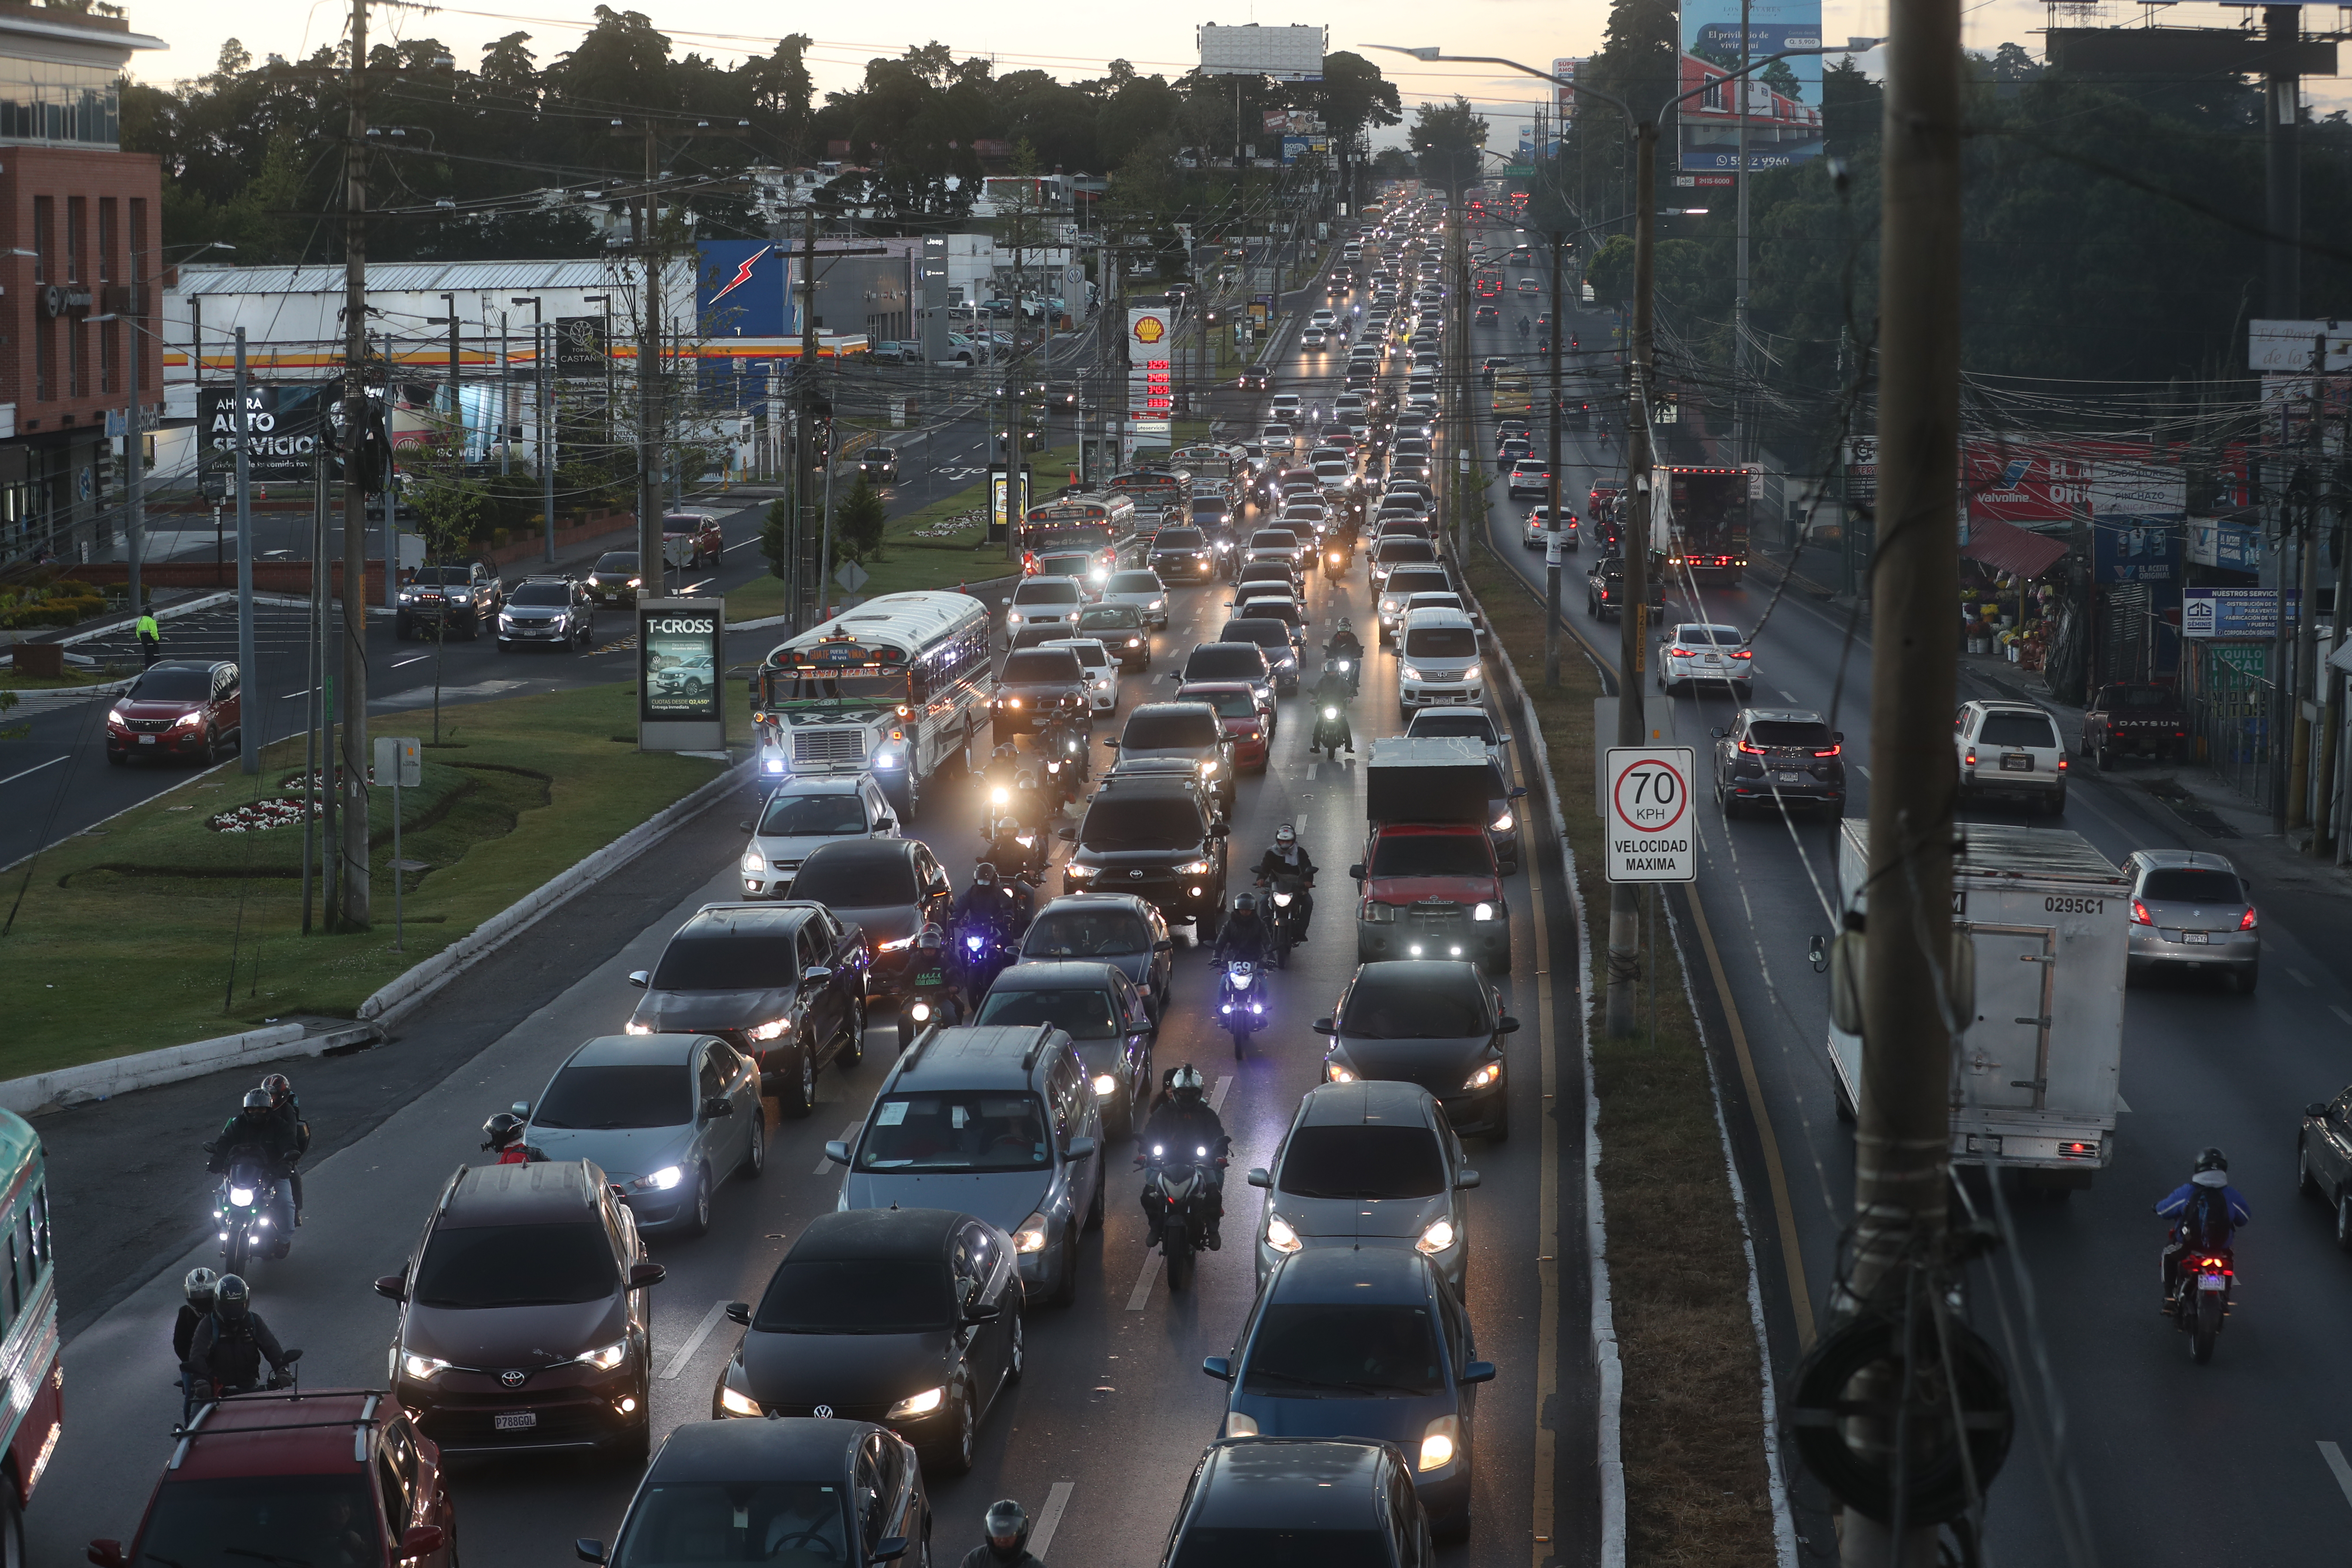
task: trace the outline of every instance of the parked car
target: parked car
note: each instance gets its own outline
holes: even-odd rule
[[[500,581],[487,564],[478,562],[468,564],[421,566],[397,591],[394,621],[395,639],[405,639],[428,628],[436,628],[443,637],[461,632],[468,641],[479,637],[485,627],[491,626],[502,599]]]
[[[1160,1559],[1162,1568],[1230,1568],[1234,1563],[1326,1564],[1329,1568],[1416,1568],[1435,1562],[1426,1514],[1413,1489],[1410,1464],[1397,1446],[1379,1440],[1229,1437],[1211,1444],[1192,1476]]]
[[[1065,1307],[1076,1300],[1081,1232],[1100,1228],[1104,1199],[1100,1114],[1090,1083],[1066,1035],[1052,1027],[961,1026],[940,1028],[918,1040],[893,1066],[857,1138],[826,1144],[827,1158],[848,1168],[838,1200],[841,1210],[908,1209],[951,1200],[1010,1237],[1023,1289]]]
[[[391,1394],[445,1452],[508,1453],[603,1448],[640,1461],[649,1449],[652,1363],[649,1309],[643,1291],[665,1279],[664,1266],[650,1261],[634,1219],[597,1167],[583,1162],[462,1166],[443,1188],[406,1266],[375,1281],[376,1292],[401,1304],[391,1347]]]
[[[217,763],[241,731],[243,690],[237,665],[230,660],[166,659],[147,668],[114,702],[106,717],[106,756],[110,764],[124,765],[132,758],[192,757],[206,768]]]
[[[640,555],[633,550],[604,552],[600,556],[585,580],[592,595],[597,605],[635,605],[641,585]]]
[[[557,1068],[537,1100],[517,1109],[527,1120],[523,1142],[554,1162],[587,1160],[602,1170],[644,1230],[675,1227],[692,1237],[708,1232],[714,1190],[731,1173],[755,1178],[764,1170],[767,1145],[757,1065],[720,1039],[691,1032],[600,1037],[582,1045]]]
[[[510,652],[520,645],[585,649],[593,646],[595,602],[585,584],[568,576],[536,576],[524,579],[509,593],[497,618],[497,644],[499,653]]]
[[[2166,969],[2227,973],[2241,994],[2252,993],[2258,983],[2262,946],[2259,921],[2248,885],[2228,858],[2211,852],[2158,849],[2135,851],[2123,866],[2133,880],[2127,942],[2127,979]]]
[[[742,1543],[743,1560],[873,1568],[887,1563],[929,1563],[931,1508],[917,1453],[898,1434],[869,1423],[810,1417],[781,1417],[760,1421],[685,1422],[671,1431],[640,1480],[609,1552],[601,1540],[580,1539],[575,1549],[581,1560],[618,1568],[670,1568],[674,1564],[709,1561],[711,1542]]]
[[[751,838],[739,865],[744,898],[780,897],[805,858],[819,846],[838,840],[898,837],[898,822],[873,775],[816,775],[792,776],[761,802],[759,816],[738,825]]]
[[[927,842],[891,837],[862,839],[845,838],[814,848],[803,859],[785,897],[822,904],[835,921],[862,932],[859,955],[865,997],[874,999],[896,996],[903,984],[915,940],[927,923],[945,921],[953,899],[949,876]],[[852,1047],[845,1065],[856,1066],[861,1047]],[[822,963],[822,952],[812,953]]]
[[[712,1418],[821,1418],[884,1426],[943,1473],[962,1474],[972,1466],[978,1427],[1002,1392],[1021,1377],[1024,1352],[1024,1288],[1015,1261],[1018,1242],[1001,1226],[957,1211],[925,1205],[864,1205],[812,1218],[777,1267],[758,1303],[731,1302],[726,1312],[747,1330],[712,1392]]]
[[[2019,799],[2054,815],[2065,810],[2068,761],[2051,713],[2029,702],[1974,700],[1963,704],[1955,720],[1955,744],[1959,764],[1958,797],[1963,801],[1988,796]]]
[[[1270,1167],[1252,1168],[1247,1184],[1269,1192],[1255,1252],[1261,1287],[1279,1260],[1309,1246],[1414,1248],[1435,1263],[1456,1295],[1465,1290],[1471,1250],[1467,1208],[1458,1193],[1479,1184],[1479,1173],[1466,1166],[1458,1139],[1437,1099],[1418,1084],[1392,1079],[1323,1083],[1304,1096]]]
[[[1066,894],[1049,901],[1037,911],[1024,935],[1017,962],[1021,963],[1077,960],[1108,963],[1118,968],[1140,993],[1154,1020],[1162,1016],[1168,999],[1173,969],[1173,945],[1165,916],[1147,900],[1120,891]]]
[[[1409,960],[1360,964],[1333,1015],[1316,1021],[1315,1032],[1331,1037],[1325,1057],[1325,1079],[1334,1083],[1395,1079],[1418,1085],[1437,1099],[1455,1133],[1484,1136],[1492,1143],[1507,1139],[1509,1123],[1503,1037],[1519,1028],[1474,962]]]
[[[756,1060],[763,1092],[776,1094],[785,1114],[803,1118],[814,1108],[815,1074],[830,1061],[854,1067],[862,1057],[865,1015],[862,982],[867,961],[867,937],[856,928],[846,928],[822,903],[788,898],[780,902],[705,904],[673,934],[653,969],[631,972],[628,983],[647,992],[625,1026],[630,1035],[689,1032],[715,1035]]]

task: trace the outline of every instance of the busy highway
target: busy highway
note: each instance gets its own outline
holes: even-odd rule
[[[1213,1006],[1221,983],[1197,925],[1176,925],[1168,995],[1149,1046],[1153,1079],[1190,1062],[1232,1141],[1222,1242],[1181,1290],[1147,1241],[1136,1141],[1107,1127],[1097,1159],[1104,1184],[1100,1229],[1078,1236],[1074,1300],[1059,1308],[1031,1288],[1023,1374],[982,1421],[970,1475],[925,1466],[931,1523],[908,1562],[951,1562],[981,1540],[982,1510],[1002,1496],[1025,1505],[1035,1555],[1133,1564],[1157,1563],[1203,1447],[1224,1427],[1230,1387],[1202,1373],[1203,1358],[1230,1356],[1256,1295],[1265,1201],[1243,1175],[1274,1163],[1303,1095],[1328,1078],[1317,1019],[1329,1016],[1358,967],[1348,868],[1366,855],[1367,767],[1374,739],[1401,733],[1399,652],[1381,644],[1363,549],[1342,572],[1307,574],[1302,635],[1311,684],[1318,651],[1345,616],[1368,648],[1349,754],[1310,756],[1311,696],[1283,695],[1264,773],[1239,779],[1227,816],[1228,904],[1286,824],[1321,871],[1310,939],[1263,981],[1271,1022],[1238,1048]],[[481,1164],[484,1120],[517,1101],[532,1102],[582,1041],[620,1034],[646,994],[631,985],[703,904],[742,896],[741,836],[714,823],[756,810],[750,789],[664,846],[701,862],[641,867],[660,907],[565,931],[560,956],[523,941],[487,963],[449,1006],[473,1005],[509,965],[511,1025],[490,1031],[430,1005],[402,1029],[423,1050],[444,1023],[482,1043],[433,1074],[399,1074],[363,1057],[306,1066],[294,1076],[321,1107],[383,1076],[403,1079],[371,1127],[305,1169],[307,1214],[288,1257],[254,1265],[255,1308],[300,1359],[305,1387],[383,1386],[400,1309],[369,1283],[404,1274],[426,1219],[459,1164]],[[1467,1543],[1444,1547],[1444,1561],[1485,1564],[1585,1561],[1592,1547],[1591,1389],[1584,1358],[1580,1117],[1574,988],[1538,980],[1577,937],[1554,858],[1533,844],[1501,884],[1508,971],[1491,974],[1496,1005],[1519,1024],[1499,1042],[1510,1139],[1465,1131],[1448,1277],[1466,1302],[1470,1357],[1495,1369],[1459,1430],[1468,1454]],[[756,1300],[810,1223],[844,1202],[845,1173],[827,1143],[856,1143],[898,1048],[898,1018],[880,1004],[864,1021],[863,1062],[825,1065],[805,1115],[786,1115],[793,1087],[758,1102],[761,1154],[712,1192],[707,1235],[647,1235],[649,1257],[667,1275],[648,1289],[651,1440],[712,1415],[743,1329],[727,1304]],[[30,1520],[33,1561],[70,1561],[93,1536],[128,1540],[171,1443],[179,1401],[168,1329],[185,1268],[219,1262],[209,1240],[159,1270],[80,1329],[64,1355],[71,1417]],[[468,1458],[451,1468],[457,1538],[469,1561],[520,1565],[573,1562],[575,1539],[614,1540],[638,1474],[626,1456]],[[1217,637],[1234,587],[1217,580],[1173,589],[1146,669],[1126,675],[1090,730],[1097,773],[1137,705],[1168,699],[1193,646]],[[988,837],[982,740],[904,823],[964,890]],[[1327,360],[1284,349],[1271,393],[1328,394]],[[768,653],[780,633],[733,637],[730,658],[745,668]],[[1256,413],[1228,395],[1213,405],[1231,426]],[[1041,878],[1040,904],[1073,886],[1057,867]],[[217,1121],[217,1108],[184,1130],[190,1147]],[[1506,747],[1514,783],[1531,764]],[[1079,823],[1076,802],[1053,826]]]

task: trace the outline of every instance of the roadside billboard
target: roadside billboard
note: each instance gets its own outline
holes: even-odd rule
[[[1962,442],[1962,482],[1971,517],[2024,524],[2070,521],[2079,516],[2180,516],[2188,510],[2188,472],[2177,451],[2156,451],[2144,445],[2090,439],[2038,440],[2031,443],[1979,439]]]
[[[1202,74],[1211,76],[1228,75],[1264,76],[1288,81],[1320,80],[1328,31],[1318,26],[1220,26],[1210,24],[1197,28]]]
[[[1751,170],[1782,167],[1821,157],[1823,148],[1822,57],[1807,56],[1774,62],[1738,82],[1726,79],[1742,64],[1742,0],[1685,0],[1681,12],[1680,90],[1704,89],[1680,106],[1680,170],[1689,173],[1732,172],[1738,168],[1739,127],[1744,107]],[[1821,0],[1747,0],[1745,59],[1751,60],[1790,48],[1819,47],[1822,32]]]
[[[335,383],[288,385],[247,384],[245,438],[250,479],[255,483],[310,480],[321,413],[341,393]],[[203,468],[233,475],[238,435],[234,384],[208,383],[198,387],[198,426],[202,432]]]

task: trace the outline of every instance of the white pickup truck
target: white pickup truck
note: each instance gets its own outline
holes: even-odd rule
[[[1974,948],[1974,1005],[1956,1048],[1950,1152],[1955,1164],[2009,1165],[2033,1172],[2036,1184],[2056,1193],[2089,1186],[2094,1173],[2110,1163],[2117,1117],[2130,881],[2087,842],[2070,831],[1968,822],[1953,866],[1954,920]],[[1851,819],[1843,824],[1838,875],[1848,907],[1866,915],[1868,824]],[[1852,1119],[1861,1074],[1862,1039],[1831,1024],[1828,1041],[1840,1114]]]

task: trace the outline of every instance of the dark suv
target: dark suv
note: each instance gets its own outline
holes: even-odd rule
[[[1067,648],[1024,647],[1008,655],[990,699],[990,717],[998,740],[1041,729],[1050,715],[1066,710],[1083,717],[1089,711],[1087,670],[1076,653]]]
[[[242,688],[235,662],[205,660],[165,660],[148,668],[115,702],[106,719],[106,754],[110,764],[123,765],[132,757],[192,756],[207,767],[220,759],[229,742],[241,730]]]
[[[1131,710],[1122,734],[1105,742],[1118,752],[1121,763],[1167,760],[1187,764],[1223,810],[1232,810],[1235,795],[1234,743],[1216,708],[1203,700],[1142,704]]]
[[[1065,868],[1065,892],[1126,892],[1150,900],[1172,921],[1193,921],[1199,940],[1211,940],[1220,927],[1226,879],[1226,828],[1202,783],[1176,764],[1120,764],[1143,771],[1107,774],[1077,827],[1061,829],[1061,837],[1076,846]]]
[[[425,565],[398,591],[395,616],[395,637],[407,638],[419,629],[438,626],[443,637],[461,630],[467,640],[477,639],[496,616],[503,597],[499,579],[484,563]]]
[[[1842,758],[1842,734],[1832,731],[1818,712],[1747,708],[1731,728],[1715,730],[1714,794],[1718,808],[1729,818],[1751,802],[1768,808],[1818,805],[1832,817],[1843,816],[1846,781]]]
[[[649,1261],[633,1219],[596,1166],[584,1161],[460,1167],[441,1193],[407,1266],[375,1281],[376,1292],[402,1304],[391,1352],[392,1392],[444,1451],[516,1452],[601,1448],[641,1463],[649,1449],[651,1358],[648,1304],[641,1291],[666,1277],[663,1267]]]
[[[854,1068],[862,1058],[867,941],[861,929],[843,925],[824,904],[789,898],[784,901],[705,904],[673,935],[653,970],[631,972],[629,982],[648,991],[625,1026],[630,1035],[680,1032],[715,1035],[756,1059],[763,1092],[776,1094],[786,1115],[807,1116],[814,1105],[815,1074],[831,1060]]]
[[[1161,529],[1154,539],[1147,564],[1166,582],[1186,581],[1207,582],[1215,576],[1217,547],[1211,536],[1200,527],[1185,526]]]
[[[498,649],[503,654],[520,645],[586,649],[592,645],[594,602],[584,584],[568,576],[537,576],[524,579],[509,594],[498,616]]]

